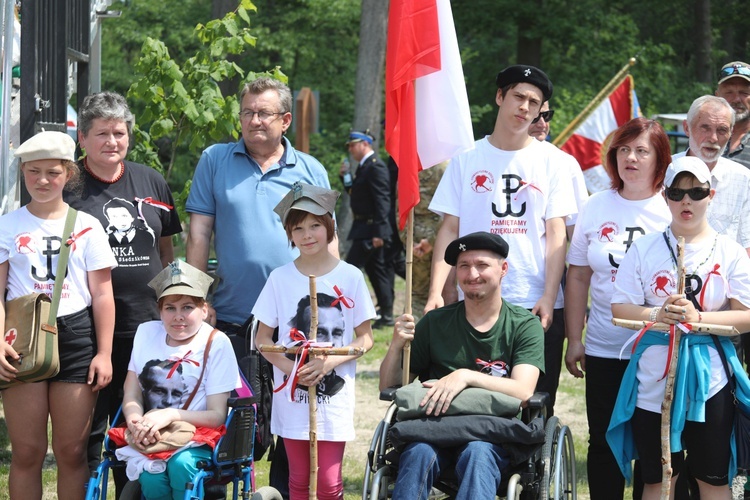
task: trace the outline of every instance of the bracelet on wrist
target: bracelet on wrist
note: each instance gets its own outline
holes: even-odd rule
[[[658,314],[661,309],[661,307],[653,307],[651,311],[650,316],[649,318],[651,322],[656,322]]]
[[[702,319],[702,315],[701,311],[697,311],[698,313],[699,324],[700,323],[704,322],[703,321]]]

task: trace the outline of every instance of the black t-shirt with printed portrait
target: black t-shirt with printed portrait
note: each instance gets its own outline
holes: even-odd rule
[[[139,324],[159,318],[154,291],[146,285],[162,268],[159,247],[160,238],[177,234],[182,230],[171,192],[166,182],[160,174],[152,168],[126,161],[122,178],[111,184],[99,181],[81,167],[82,185],[80,194],[66,191],[64,195],[65,201],[78,210],[91,214],[101,222],[109,237],[109,242],[119,266],[112,271],[112,278],[116,311],[115,336],[132,338]]]

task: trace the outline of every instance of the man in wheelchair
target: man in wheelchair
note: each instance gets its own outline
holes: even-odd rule
[[[544,332],[539,320],[526,309],[503,301],[501,293],[501,281],[508,271],[507,259],[509,248],[507,242],[498,235],[478,231],[455,240],[445,250],[445,261],[456,268],[457,281],[464,294],[464,300],[429,312],[415,325],[412,315],[402,315],[396,322],[392,342],[380,368],[380,390],[402,382],[401,352],[406,342],[412,342],[410,362],[410,381],[418,377],[428,389],[421,403],[427,415],[438,417],[446,413],[457,394],[470,386],[498,392],[526,401],[534,392],[540,372],[544,371]],[[394,499],[427,499],[433,485],[444,469],[454,467],[459,484],[457,498],[493,498],[500,485],[501,474],[509,464],[509,454],[502,446],[482,441],[475,441],[458,448],[439,448],[427,443],[415,442],[408,444],[402,452],[393,495]]]

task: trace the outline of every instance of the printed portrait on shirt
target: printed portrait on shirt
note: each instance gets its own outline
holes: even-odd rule
[[[333,347],[343,347],[344,343],[345,321],[340,299],[324,293],[318,293],[318,324],[316,342],[330,342]],[[291,328],[295,328],[308,337],[311,323],[311,315],[310,298],[308,294],[298,302],[296,315],[287,323]],[[344,379],[337,375],[335,369],[325,375],[322,381],[318,384],[317,389],[318,394],[332,396],[339,392],[344,386]],[[307,389],[298,384],[298,388]]]
[[[183,376],[183,365],[172,360],[162,360],[154,359],[147,362],[138,377],[143,395],[144,411],[167,408],[182,408],[188,397],[188,389]]]
[[[122,198],[113,198],[103,205],[103,212],[107,220],[106,230],[109,236],[109,242],[112,247],[137,244],[139,242],[147,243],[152,248],[155,244],[156,239],[154,232],[143,219],[138,216],[138,211],[133,203]]]

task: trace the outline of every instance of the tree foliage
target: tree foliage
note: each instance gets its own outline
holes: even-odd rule
[[[311,137],[311,153],[328,167],[333,185],[338,185],[337,168],[345,151],[342,144],[354,118],[354,101],[361,7],[360,0],[237,0],[238,9],[221,19],[211,21],[211,3],[204,0],[130,0],[117,8],[124,10],[121,20],[105,22],[103,34],[103,87],[127,94],[141,129],[136,132],[136,149],[133,154],[149,165],[165,164],[172,187],[179,191],[191,175],[201,149],[214,142],[233,140],[238,134],[236,97],[218,89],[218,85],[240,74],[244,80],[253,72],[284,71],[292,90],[307,86],[319,92],[319,133]],[[452,1],[452,6],[477,138],[491,131],[494,124],[495,74],[507,64],[536,62],[554,81],[553,107],[558,111],[551,131],[556,135],[631,57],[638,56],[638,63],[631,69],[643,114],[685,111],[696,96],[713,91],[713,82],[698,82],[701,62],[695,58],[701,48],[710,47],[710,68],[714,73],[724,62],[746,58],[750,48],[750,35],[737,11],[743,4],[738,0],[731,0],[710,10],[711,41],[697,37],[696,11],[708,1],[634,0],[625,3],[602,0],[538,0],[521,4],[510,0]]]

